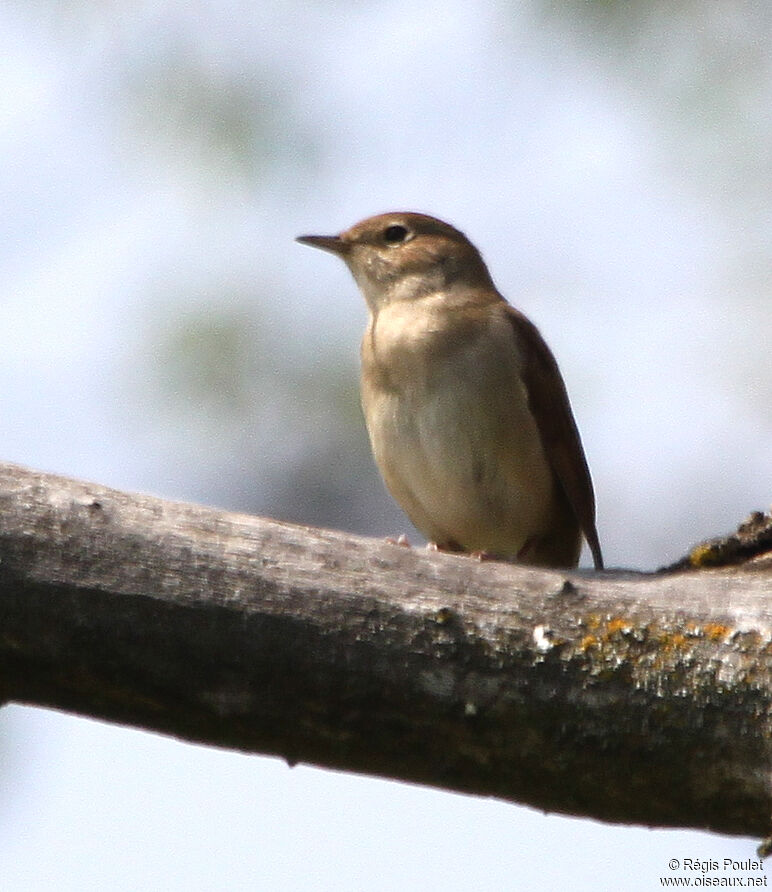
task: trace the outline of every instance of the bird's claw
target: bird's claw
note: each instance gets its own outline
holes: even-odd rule
[[[386,537],[386,543],[402,547],[410,548],[411,546],[410,542],[405,534],[401,534],[396,537]]]

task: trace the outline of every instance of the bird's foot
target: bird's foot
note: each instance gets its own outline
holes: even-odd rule
[[[464,548],[454,540],[448,540],[448,541],[440,543],[433,541],[428,542],[426,548],[431,551],[453,553],[460,553],[464,552]]]
[[[402,547],[411,548],[411,545],[406,535],[405,534],[401,534],[395,538],[396,537],[386,537],[386,543]]]

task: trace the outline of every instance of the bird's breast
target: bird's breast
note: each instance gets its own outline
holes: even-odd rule
[[[494,308],[473,308],[466,312],[448,313],[428,301],[424,307],[397,304],[388,306],[370,321],[362,346],[362,404],[375,459],[390,491],[419,529],[431,540],[456,542],[466,548],[513,553],[545,522],[552,496],[552,473],[547,463],[522,377],[523,351],[506,319]]]

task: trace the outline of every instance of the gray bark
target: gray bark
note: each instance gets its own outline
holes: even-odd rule
[[[126,493],[4,464],[0,468],[0,701],[38,704],[226,747],[524,803],[541,809],[623,823],[703,828],[729,834],[767,836],[772,812],[771,740],[772,664],[772,567],[764,560],[732,568],[652,574],[545,571],[405,548],[378,541]]]

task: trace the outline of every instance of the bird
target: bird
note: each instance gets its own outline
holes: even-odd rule
[[[361,402],[374,459],[388,490],[415,526],[435,548],[550,568],[572,568],[578,566],[583,536],[588,543],[596,570],[604,567],[597,529],[593,485],[577,427],[558,364],[536,326],[498,292],[480,252],[459,229],[424,213],[399,211],[369,217],[337,235],[299,235],[297,242],[330,252],[345,261],[368,306],[369,319],[361,344]]]

